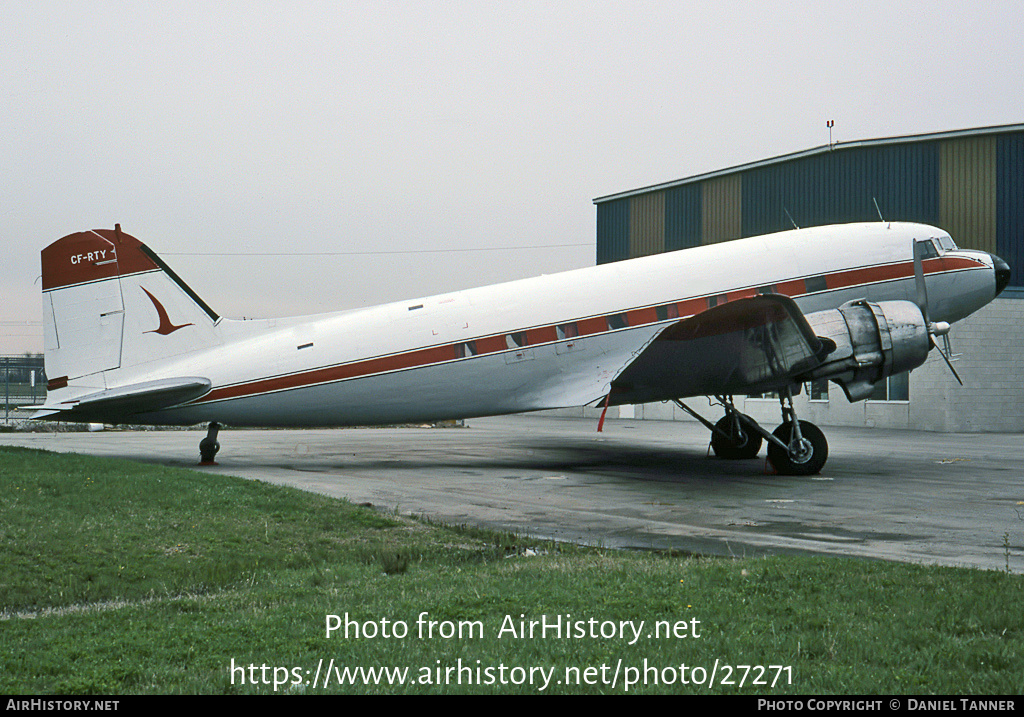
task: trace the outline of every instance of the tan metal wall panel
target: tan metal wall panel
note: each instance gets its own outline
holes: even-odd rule
[[[702,227],[701,244],[709,244],[741,238],[742,234],[742,175],[738,173],[707,180],[702,185]]]
[[[654,193],[639,195],[632,198],[630,208],[630,242],[629,246],[631,258],[661,253],[665,251],[665,191],[654,192]]]
[[[996,137],[988,136],[947,140],[941,143],[939,176],[940,226],[948,231],[960,247],[996,252]]]

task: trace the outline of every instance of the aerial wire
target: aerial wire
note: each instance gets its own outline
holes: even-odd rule
[[[244,256],[294,256],[298,257],[319,256],[379,255],[414,254],[462,252],[504,251],[528,249],[542,249],[588,247],[594,246],[594,242],[578,243],[543,245],[488,247],[458,248],[430,249],[416,249],[365,251],[334,251],[312,252],[258,252],[254,251],[234,252],[160,252],[163,256],[217,256],[221,257]]]

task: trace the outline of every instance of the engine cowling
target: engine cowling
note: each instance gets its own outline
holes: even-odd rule
[[[910,301],[893,301],[873,302],[862,300],[844,304],[837,309],[817,312],[806,315],[806,319],[817,335],[828,347],[830,342],[836,346],[825,357],[824,362],[806,375],[810,379],[828,378],[840,385],[851,402],[870,397],[876,383],[890,376],[921,366],[927,358],[931,345],[927,323],[919,307]]]

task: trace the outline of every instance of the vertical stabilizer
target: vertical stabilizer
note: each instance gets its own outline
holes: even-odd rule
[[[132,368],[221,343],[216,326],[219,317],[147,247],[135,238],[120,231],[119,225],[113,230],[101,229],[67,235],[41,252],[45,359],[50,391],[71,385],[106,388],[113,383],[110,372]]]

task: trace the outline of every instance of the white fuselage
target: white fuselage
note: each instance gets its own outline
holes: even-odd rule
[[[277,426],[366,425],[502,414],[593,403],[607,394],[612,379],[666,327],[716,304],[768,291],[790,295],[805,313],[834,308],[849,300],[914,300],[913,240],[949,235],[926,225],[879,223],[820,227],[745,239],[458,292],[342,312],[299,318],[251,321],[219,320],[217,345],[108,372],[106,388],[175,376],[205,376],[213,384],[210,393],[184,406],[137,416],[139,423],[182,424],[216,421],[232,425]],[[951,250],[924,262],[932,320],[954,322],[992,300],[994,288],[991,257],[983,252]]]

